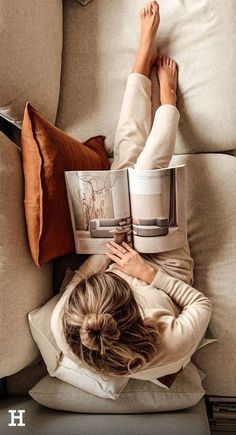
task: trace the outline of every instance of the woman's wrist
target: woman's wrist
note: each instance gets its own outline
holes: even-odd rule
[[[145,282],[149,284],[152,282],[157,272],[155,269],[148,264],[146,264],[144,269],[143,270],[140,274],[139,278]]]

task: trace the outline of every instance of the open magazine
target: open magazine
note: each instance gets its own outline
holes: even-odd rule
[[[76,252],[83,254],[104,254],[107,250],[106,243],[112,239],[121,244],[124,240],[137,251],[143,253],[156,253],[175,249],[182,246],[186,236],[187,222],[186,197],[186,165],[180,165],[166,168],[147,170],[139,170],[131,168],[118,170],[98,171],[65,171],[65,177],[72,224],[74,233]]]

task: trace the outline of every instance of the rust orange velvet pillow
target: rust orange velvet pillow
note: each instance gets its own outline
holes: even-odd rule
[[[70,253],[74,251],[74,241],[66,190],[64,171],[69,170],[101,170],[110,169],[110,164],[104,146],[104,136],[97,136],[89,139],[83,144],[62,131],[48,121],[35,109],[27,102],[25,107],[21,134],[23,167],[25,183],[25,197],[24,201],[29,245],[33,259],[38,266],[56,257]]]

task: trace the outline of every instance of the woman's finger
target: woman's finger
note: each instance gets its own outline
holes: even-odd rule
[[[121,252],[124,254],[125,254],[127,250],[122,246],[116,243],[116,242],[112,240],[108,243],[110,244],[116,248]]]
[[[110,252],[114,252],[112,253],[118,256],[118,257],[122,259],[124,257],[124,253],[123,253],[113,246],[107,243],[108,244],[106,244],[109,249],[112,251]]]
[[[123,268],[116,263],[116,265],[115,263],[113,268],[116,270],[122,271],[123,272],[124,271]]]
[[[106,253],[107,256],[116,263],[121,266],[122,264],[122,262],[120,258],[115,255],[114,255],[110,253]]]
[[[126,242],[122,242],[122,245],[128,250],[126,251],[133,252],[137,252],[135,250],[130,247],[131,246],[126,243]]]

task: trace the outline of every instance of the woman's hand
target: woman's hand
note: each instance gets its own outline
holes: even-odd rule
[[[126,273],[131,276],[137,278],[141,279],[146,282],[150,284],[153,280],[156,274],[156,270],[147,264],[139,254],[126,243],[124,242],[120,245],[113,241],[106,244],[110,251],[106,253],[109,258],[114,261],[116,265],[116,269]]]

